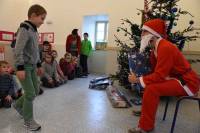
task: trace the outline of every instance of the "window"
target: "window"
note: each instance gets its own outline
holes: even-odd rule
[[[95,41],[96,39],[96,44],[103,43],[107,43],[108,37],[108,21],[97,21],[96,24],[96,28],[95,35],[96,33]]]
[[[105,14],[100,14],[98,15],[90,15],[84,16],[83,20],[83,24],[82,31],[83,33],[86,32],[89,34],[89,40],[91,41],[93,49],[95,50],[95,49],[97,50],[104,49],[107,43],[108,39],[108,28],[109,16]]]

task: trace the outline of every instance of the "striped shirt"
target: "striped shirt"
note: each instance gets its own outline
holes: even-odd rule
[[[10,96],[14,94],[15,90],[14,92],[14,82],[12,76],[8,74],[0,74],[0,92],[8,92],[8,96],[9,94]]]

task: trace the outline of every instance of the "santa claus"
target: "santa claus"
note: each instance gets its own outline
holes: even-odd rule
[[[190,65],[188,62],[176,46],[170,42],[166,40],[167,35],[166,34],[166,28],[165,21],[158,19],[153,19],[145,22],[142,28],[141,43],[140,52],[143,52],[148,45],[150,45],[152,49],[150,60],[152,68],[152,73],[144,76],[138,77],[132,72],[129,76],[129,82],[134,83],[138,83],[145,89],[142,102],[142,107],[140,120],[137,128],[129,129],[128,133],[143,133],[151,131],[154,129],[155,117],[160,98],[160,96],[192,96],[196,94],[199,90],[199,85],[200,85],[198,77],[196,73],[192,70]]]

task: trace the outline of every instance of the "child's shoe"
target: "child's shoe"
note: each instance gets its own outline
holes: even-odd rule
[[[32,120],[25,121],[24,124],[25,127],[29,129],[27,130],[33,131],[37,131],[41,129],[41,125],[38,124],[35,120],[31,119]]]
[[[0,109],[3,105],[3,102],[1,98],[0,101]]]
[[[141,116],[141,110],[133,110],[132,112],[134,116]]]
[[[41,88],[39,88],[39,95],[42,95],[44,92],[45,91]]]

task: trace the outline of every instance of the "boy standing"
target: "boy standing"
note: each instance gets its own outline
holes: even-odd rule
[[[83,76],[87,76],[88,74],[88,68],[87,61],[88,57],[90,54],[92,50],[91,42],[92,41],[88,40],[88,33],[84,33],[84,39],[81,43],[81,51],[80,60],[80,64],[82,68],[83,74]]]
[[[38,93],[38,81],[37,74],[40,75],[42,74],[41,64],[40,60],[38,44],[39,44],[39,36],[37,30],[43,23],[45,19],[47,13],[45,9],[41,6],[36,4],[31,6],[28,11],[28,21],[26,21],[22,22],[20,26],[17,34],[15,52],[15,63],[17,70],[16,74],[20,81],[24,90],[24,95],[19,98],[13,106],[17,111],[19,114],[23,116],[24,120],[24,126],[28,128],[28,129],[32,131],[36,131],[40,129],[42,127],[34,120],[33,113],[33,102],[34,98]]]

